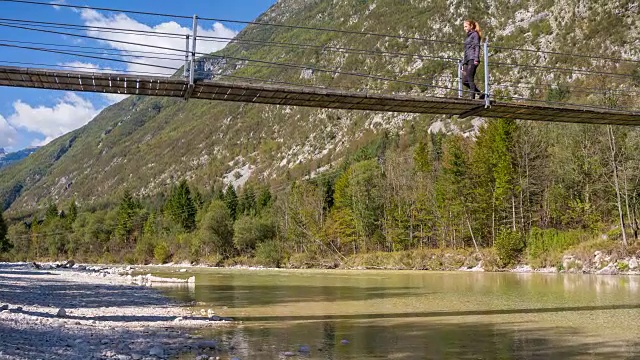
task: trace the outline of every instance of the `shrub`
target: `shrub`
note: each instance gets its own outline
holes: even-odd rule
[[[563,253],[570,248],[581,243],[589,240],[593,236],[587,231],[578,229],[574,230],[541,229],[533,227],[530,232],[526,247],[529,264],[534,267],[554,266],[561,261]]]
[[[261,265],[269,267],[280,267],[284,260],[285,256],[284,252],[280,244],[275,241],[267,241],[257,245],[255,256],[257,262]]]
[[[157,244],[154,249],[154,257],[157,262],[161,264],[166,263],[169,259],[171,255],[169,248],[164,242],[160,242],[162,243]]]
[[[507,228],[501,228],[499,231],[495,241],[495,249],[499,259],[500,267],[507,267],[513,265],[518,259],[524,249],[524,242],[520,233]]]
[[[235,223],[233,227],[233,241],[236,248],[242,252],[250,252],[254,250],[258,244],[271,239],[275,236],[275,228],[272,222],[268,219],[264,220],[260,218],[248,216],[241,216]]]
[[[147,236],[143,236],[137,243],[134,251],[135,257],[138,263],[147,263],[154,255],[155,246],[153,239]]]

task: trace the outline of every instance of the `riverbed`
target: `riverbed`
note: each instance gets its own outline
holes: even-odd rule
[[[7,309],[0,308],[0,359],[187,359],[488,359],[640,359],[640,342],[637,329],[640,322],[640,276],[613,276],[546,273],[488,273],[405,271],[217,269],[193,267],[85,267],[70,269],[38,269],[25,264],[0,264],[0,305],[6,305]],[[172,278],[176,282],[162,282],[155,277]]]

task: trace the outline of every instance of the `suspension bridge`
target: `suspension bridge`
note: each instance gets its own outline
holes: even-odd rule
[[[189,81],[175,78],[92,72],[62,71],[2,66],[0,70],[0,86],[26,87],[42,89],[134,95],[157,96],[279,105],[300,106],[335,109],[453,115],[462,117],[475,116],[543,121],[635,125],[640,124],[640,114],[606,109],[592,109],[566,105],[558,106],[547,106],[500,102],[493,102],[486,108],[485,102],[470,99],[377,94],[323,88],[272,84],[258,84],[205,80],[196,82],[190,91]]]
[[[471,116],[557,122],[627,125],[640,125],[640,111],[610,107],[603,107],[539,100],[514,96],[495,99],[491,87],[500,87],[500,83],[490,84],[491,66],[526,67],[540,71],[557,71],[575,74],[620,77],[632,77],[627,74],[533,65],[504,63],[490,59],[488,41],[483,43],[484,88],[488,96],[483,101],[465,98],[459,61],[450,58],[358,49],[235,38],[219,38],[197,35],[198,17],[193,16],[192,34],[163,33],[139,30],[77,25],[19,19],[0,19],[0,27],[96,40],[124,46],[162,50],[164,53],[130,50],[114,54],[109,49],[27,42],[0,38],[0,47],[59,54],[160,68],[169,73],[177,73],[181,60],[175,57],[184,55],[184,76],[180,77],[156,74],[106,71],[83,71],[42,67],[0,66],[0,86],[112,94],[171,97],[176,98],[337,109],[446,115],[464,118]],[[198,41],[223,41],[267,46],[313,48],[330,51],[381,56],[407,56],[421,59],[430,58],[454,63],[458,69],[457,88],[420,83],[416,80],[406,80],[353,72],[347,72],[302,64],[281,63],[259,59],[214,55],[195,51]],[[202,78],[195,75],[198,60],[208,57],[240,62],[243,66],[282,67],[299,71],[309,71],[364,78],[415,86],[424,86],[447,91],[454,96],[416,95],[363,91],[305,84],[288,83],[274,79],[259,79],[228,75],[227,79],[235,78],[240,80],[227,81],[224,76]],[[95,33],[110,33],[143,36],[156,36],[185,41],[185,49],[100,37]],[[402,38],[409,41],[417,39],[399,36],[330,29],[321,29],[283,25],[234,21],[259,26],[279,26],[372,36]],[[165,66],[142,60],[147,58],[171,61],[179,66]],[[640,61],[599,57],[593,57],[599,60],[640,63]],[[39,2],[10,0],[14,2],[47,5]],[[57,4],[82,9],[90,7]],[[140,13],[174,17],[180,16],[164,14]],[[517,51],[534,51],[527,49],[503,49]],[[134,11],[101,9],[106,10],[139,13]],[[74,34],[68,30],[83,31]],[[85,51],[87,48],[101,51]]]

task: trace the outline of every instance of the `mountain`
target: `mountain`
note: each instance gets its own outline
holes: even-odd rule
[[[0,169],[9,165],[17,162],[27,157],[38,149],[38,147],[30,147],[22,150],[11,153],[5,153],[4,149],[0,147]]]
[[[498,97],[517,96],[588,103],[599,101],[588,89],[606,88],[613,92],[631,86],[626,78],[595,77],[573,72],[552,73],[544,66],[626,72],[637,70],[636,63],[614,63],[587,57],[570,57],[560,54],[509,50],[516,48],[633,58],[640,57],[640,32],[632,30],[640,26],[639,5],[632,1],[538,1],[386,0],[280,0],[256,20],[262,22],[403,36],[398,38],[280,27],[249,25],[239,34],[237,38],[284,43],[313,44],[317,47],[267,46],[261,43],[234,42],[216,54],[227,58],[211,57],[206,65],[226,80],[266,79],[291,83],[366,91],[455,96],[455,91],[441,88],[456,88],[456,63],[427,57],[456,58],[461,57],[462,21],[469,16],[478,19],[492,44],[500,45],[491,56],[494,91]],[[109,200],[126,188],[140,196],[152,196],[184,178],[202,189],[224,181],[238,185],[250,177],[279,185],[334,165],[345,155],[384,132],[406,132],[416,128],[456,132],[472,132],[482,119],[463,121],[436,116],[273,106],[133,96],[107,108],[88,124],[51,142],[20,162],[0,171],[0,199],[5,209],[28,212],[49,202],[75,198],[81,204]],[[289,68],[254,63],[241,59],[255,59],[285,63],[305,64],[330,71]],[[407,81],[403,83],[346,75],[350,72],[396,78]],[[388,53],[384,55],[343,50],[348,48]],[[619,96],[616,104],[625,105],[636,100]],[[536,64],[538,68],[524,68],[516,64]],[[401,56],[401,54],[420,54],[424,57]],[[438,41],[410,40],[413,37]],[[583,92],[565,90],[578,87]],[[411,85],[407,82],[418,82],[424,86]]]

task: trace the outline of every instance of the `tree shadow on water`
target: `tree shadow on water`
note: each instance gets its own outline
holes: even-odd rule
[[[215,330],[219,336],[234,344],[241,358],[277,358],[286,352],[297,352],[297,358],[336,360],[341,359],[520,359],[526,360],[559,359],[634,359],[640,357],[640,342],[613,342],[605,340],[591,341],[582,338],[578,331],[564,327],[542,328],[523,327],[516,324],[502,324],[470,322],[449,323],[414,321],[407,320],[402,322],[376,323],[364,321],[333,321],[267,324],[246,324],[243,328]],[[301,346],[308,348],[310,352],[299,352]]]

